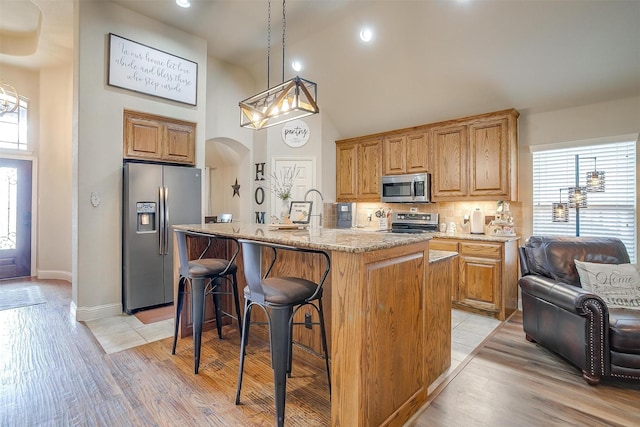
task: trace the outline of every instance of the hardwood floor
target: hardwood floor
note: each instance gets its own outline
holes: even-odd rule
[[[248,350],[243,388],[242,405],[236,406],[234,402],[238,362],[238,332],[233,328],[224,329],[225,339],[219,342],[215,333],[204,334],[200,374],[193,375],[192,347],[188,339],[179,340],[177,355],[171,356],[171,338],[111,354],[105,354],[86,326],[72,319],[69,312],[71,286],[64,281],[0,282],[0,291],[13,287],[38,285],[48,303],[0,311],[0,426],[85,426],[176,426],[274,426],[273,387],[268,348],[264,343],[252,341]],[[463,369],[457,371],[434,392],[435,398],[407,425],[420,426],[491,426],[606,425],[625,426],[640,425],[640,383],[605,382],[596,388],[586,385],[577,369],[540,347],[524,340],[520,316],[516,315],[490,338],[484,347],[475,354]],[[294,360],[293,378],[288,381],[286,423],[291,426],[323,426],[329,424],[330,404],[324,370],[298,363]]]

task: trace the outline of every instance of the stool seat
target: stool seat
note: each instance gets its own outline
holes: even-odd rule
[[[226,274],[232,274],[237,272],[237,266],[234,264],[229,265],[229,261],[224,259],[210,258],[206,258],[202,259],[189,261],[188,268],[188,273],[190,277],[198,277],[213,276],[221,274],[226,270]]]
[[[319,285],[305,278],[291,277],[273,277],[262,280],[262,285],[265,298],[265,302],[277,305],[282,305],[301,304],[314,295]],[[248,285],[244,290],[244,295],[246,299],[250,299],[251,295],[251,290]],[[322,288],[318,292],[317,298],[321,297]]]

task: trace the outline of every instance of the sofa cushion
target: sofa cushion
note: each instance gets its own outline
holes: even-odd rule
[[[614,264],[630,263],[629,257],[624,244],[620,239],[599,237],[568,237],[546,236],[531,236],[527,240],[524,248],[530,273],[540,275],[572,285],[580,287],[580,280],[574,264],[574,259],[591,262]]]
[[[640,272],[637,264],[607,264],[586,262],[575,259],[575,263],[580,279],[581,284],[584,289],[601,297],[606,303],[609,308],[624,308],[640,310]]]
[[[610,335],[610,346],[612,351],[624,354],[633,354],[640,355],[640,311],[636,310],[622,309],[612,309],[609,313],[610,325],[609,329]],[[636,358],[636,364],[639,366],[619,362],[615,364],[622,366],[640,368],[640,359]]]

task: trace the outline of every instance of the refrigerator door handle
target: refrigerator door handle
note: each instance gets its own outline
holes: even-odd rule
[[[168,196],[169,198],[168,191],[168,187],[164,186],[164,215],[165,221],[163,231],[164,229],[164,255],[168,255],[169,251],[169,226],[170,222],[169,213]]]
[[[163,255],[165,243],[164,239],[165,235],[164,231],[166,222],[165,215],[165,200],[164,187],[159,187],[159,222],[158,226],[159,242],[158,250],[160,255]]]

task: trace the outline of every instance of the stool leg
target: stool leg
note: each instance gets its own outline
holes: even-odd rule
[[[325,359],[327,375],[329,391],[329,395],[331,396],[331,380],[329,362],[329,357],[328,350],[326,333],[322,302],[320,298],[318,301],[318,311],[321,331],[321,335],[323,348],[325,355]]]
[[[201,278],[191,280],[192,311],[193,321],[194,360],[194,373],[198,374],[200,359],[202,329],[204,314],[204,294],[206,281]]]
[[[216,320],[216,326],[219,338],[222,339],[222,304],[220,292],[222,286],[220,278],[216,278],[212,280],[212,297],[214,305],[215,316]]]
[[[176,348],[179,329],[179,319],[180,319],[183,302],[185,289],[185,283],[187,279],[183,277],[180,277],[179,281],[177,298],[175,314],[174,321],[174,336],[172,350],[172,354],[175,355]]]
[[[231,284],[232,288],[232,292],[234,300],[236,312],[236,316],[238,321],[238,325],[239,331],[242,335],[242,324],[240,312],[240,308],[238,292],[237,281],[236,273],[232,273],[232,282]]]
[[[276,308],[271,307],[271,315],[272,315],[270,328],[271,350],[272,365],[274,372],[275,392],[276,420],[277,426],[283,426],[284,424],[286,393],[286,384],[289,355],[290,339],[290,330],[289,323],[292,312],[292,307]]]
[[[250,315],[252,307],[247,299],[245,305],[243,328],[241,334],[241,342],[240,357],[236,397],[235,403],[236,405],[240,404],[240,398],[242,382],[243,374],[244,363],[246,352],[246,348],[248,341],[248,336],[250,321]]]

